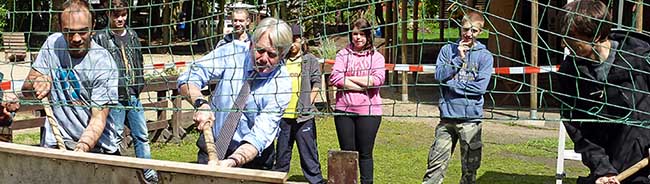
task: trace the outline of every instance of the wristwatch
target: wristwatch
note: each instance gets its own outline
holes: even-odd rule
[[[210,103],[206,100],[202,98],[199,98],[195,100],[193,104],[193,106],[197,109],[203,105],[203,104],[207,104]]]

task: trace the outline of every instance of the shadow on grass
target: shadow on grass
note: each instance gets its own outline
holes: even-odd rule
[[[291,175],[287,180],[287,181],[296,182],[308,182],[304,176],[305,175]]]
[[[531,175],[521,174],[505,173],[489,171],[482,175],[477,179],[477,183],[488,183],[495,184],[499,183],[508,184],[514,183],[521,184],[525,184],[529,183],[532,184],[549,183],[547,184],[555,183],[555,177],[550,175]],[[575,183],[576,178],[565,178],[562,183]]]

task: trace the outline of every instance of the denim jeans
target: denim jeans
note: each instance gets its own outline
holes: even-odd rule
[[[123,135],[125,123],[127,127],[128,126],[131,132],[130,133],[134,143],[135,154],[137,158],[151,159],[150,146],[148,140],[148,130],[146,125],[146,121],[142,104],[138,98],[138,97],[131,95],[128,101],[123,101],[119,103],[123,106],[121,107],[111,109],[111,115],[115,120],[115,128],[119,136],[117,144],[119,145],[123,140],[122,133]],[[152,177],[155,173],[153,170],[145,169],[145,177]]]

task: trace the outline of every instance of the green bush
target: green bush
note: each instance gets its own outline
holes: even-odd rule
[[[7,24],[7,18],[8,20],[7,14],[8,16],[8,11],[5,2],[2,2],[5,0],[0,0],[0,34],[4,31]]]
[[[328,59],[335,59],[338,49],[335,42],[333,41],[332,41],[326,37],[322,37],[320,42],[321,44],[316,51],[316,52],[321,58]]]

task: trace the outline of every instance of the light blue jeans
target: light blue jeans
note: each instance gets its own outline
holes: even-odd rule
[[[118,133],[118,144],[120,144],[123,140],[122,134],[124,131],[125,122],[131,131],[130,133],[134,142],[135,154],[137,158],[151,159],[150,146],[148,140],[148,130],[146,125],[146,121],[142,104],[138,98],[138,97],[131,95],[128,101],[123,101],[119,103],[123,106],[121,107],[113,108],[110,112],[115,121],[115,128]],[[145,178],[155,173],[151,170],[145,168]]]

